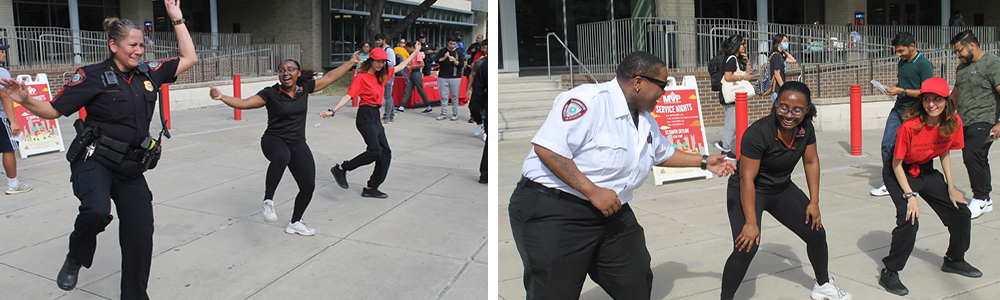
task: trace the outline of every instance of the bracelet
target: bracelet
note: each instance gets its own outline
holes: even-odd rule
[[[707,168],[707,163],[708,155],[703,155],[702,157],[701,164],[700,166],[702,170],[706,170]]]
[[[331,117],[332,116],[335,115],[336,111],[335,110],[331,108],[331,109],[326,110],[332,113]]]
[[[912,193],[906,193],[902,196],[904,200],[907,200],[913,197],[919,196],[919,193],[915,192],[910,192]]]

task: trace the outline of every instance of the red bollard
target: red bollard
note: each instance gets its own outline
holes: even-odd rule
[[[234,97],[237,98],[241,98],[241,75],[239,74],[234,74],[233,76],[234,86],[233,84],[234,93]],[[234,109],[234,118],[237,122],[242,120],[241,115],[241,110],[239,109]]]
[[[735,123],[736,128],[735,137],[735,144],[734,146],[736,158],[740,159],[740,148],[742,137],[748,125],[748,108],[747,93],[743,92],[737,92],[735,103],[736,107],[735,118],[736,118]]]
[[[168,130],[172,129],[171,121],[170,117],[169,94],[169,85],[165,83],[162,84],[160,89],[163,113],[162,115],[164,119],[166,126]]]
[[[862,155],[861,115],[861,85],[850,85],[850,98],[851,120],[851,156],[858,156]]]

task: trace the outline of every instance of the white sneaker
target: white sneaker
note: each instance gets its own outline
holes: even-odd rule
[[[479,135],[480,137],[483,133],[483,124],[478,124],[474,132],[474,136],[478,137]]]
[[[832,276],[828,282],[821,286],[814,282],[814,287],[810,295],[813,300],[852,300],[853,296],[849,293],[840,288],[836,283],[834,283]]]
[[[871,196],[880,197],[889,195],[889,193],[885,185],[883,185],[878,188],[874,189],[870,191]]]
[[[974,219],[979,217],[985,212],[989,212],[993,210],[992,203],[991,199],[982,200],[973,198],[969,203],[968,206],[971,212],[971,218]]]
[[[728,151],[723,147],[722,142],[723,141],[718,141],[712,144],[719,150],[722,151]]]
[[[263,211],[262,215],[265,221],[270,222],[276,221],[277,219],[276,211],[275,210],[273,200],[267,199],[262,202]]]
[[[311,236],[315,234],[315,230],[313,228],[309,227],[301,220],[294,223],[290,223],[285,227],[285,232],[289,234],[297,234],[305,236]]]
[[[20,182],[15,186],[8,186],[6,192],[6,194],[10,195],[22,193],[30,191],[34,188],[31,184]]]
[[[447,116],[443,114],[436,117],[436,120],[443,120],[447,119]]]

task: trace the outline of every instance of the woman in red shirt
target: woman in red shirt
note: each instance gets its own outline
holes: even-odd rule
[[[878,283],[892,294],[905,295],[910,291],[899,281],[898,273],[904,266],[914,247],[920,213],[917,197],[923,198],[939,217],[950,232],[950,244],[943,260],[942,271],[970,277],[981,277],[983,273],[963,260],[970,244],[971,214],[963,195],[954,188],[949,150],[961,150],[964,145],[961,120],[956,113],[957,108],[955,100],[949,97],[949,87],[946,79],[934,77],[922,82],[919,98],[906,109],[904,121],[898,130],[892,162],[883,166],[883,179],[896,208],[896,226],[893,231],[889,254],[882,260],[884,264]],[[944,175],[934,169],[932,159],[939,157]]]
[[[346,172],[371,163],[375,161],[375,166],[372,176],[360,195],[364,197],[387,198],[386,194],[377,189],[385,179],[391,158],[391,153],[382,124],[380,120],[379,109],[382,103],[386,84],[392,79],[392,75],[405,69],[409,63],[417,55],[412,55],[392,68],[386,68],[385,63],[388,59],[386,53],[383,49],[372,49],[370,57],[362,63],[357,76],[352,82],[347,93],[335,107],[320,114],[324,118],[333,116],[335,112],[345,105],[352,99],[357,98],[359,106],[356,119],[356,126],[367,145],[366,151],[350,160],[334,166],[331,170],[339,186],[345,189],[349,187],[346,178]],[[418,43],[415,47],[415,52],[419,52],[422,46]]]

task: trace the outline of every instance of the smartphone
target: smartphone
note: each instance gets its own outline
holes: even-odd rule
[[[753,70],[752,68],[751,74],[756,74],[758,71],[757,67],[756,69],[755,67]]]

